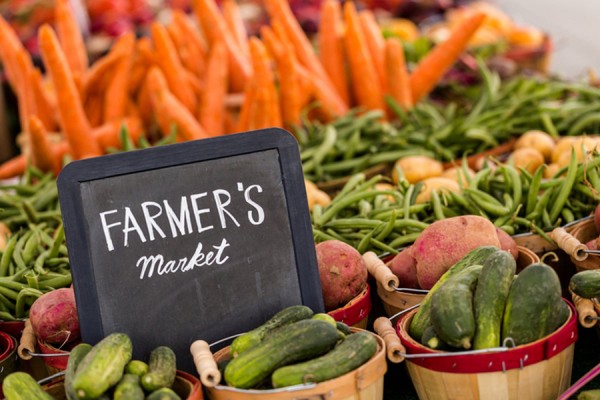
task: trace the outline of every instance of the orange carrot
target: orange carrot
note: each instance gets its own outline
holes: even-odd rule
[[[345,61],[343,35],[343,27],[340,4],[337,0],[325,0],[321,6],[321,17],[318,30],[318,45],[320,61],[336,90],[346,104],[350,104],[350,100],[347,75]]]
[[[50,142],[47,131],[44,126],[41,120],[34,115],[29,118],[28,124],[29,128],[30,155],[32,164],[44,172],[53,171],[56,175],[60,170],[61,166],[58,159],[55,154]]]
[[[85,99],[84,107],[85,113],[91,127],[97,127],[103,123],[104,110],[103,112],[104,103],[102,94],[93,94]]]
[[[412,97],[408,72],[405,60],[404,51],[402,44],[397,38],[388,38],[385,42],[385,63],[388,86],[388,94],[402,107],[406,110],[413,106]]]
[[[91,134],[91,128],[86,116],[76,87],[65,57],[54,32],[49,25],[42,25],[38,32],[41,54],[45,65],[51,77],[57,96],[57,102],[62,130],[71,148],[72,155],[74,159],[100,155],[101,151],[98,144]]]
[[[484,13],[474,13],[459,24],[455,28],[447,39],[439,43],[427,54],[421,59],[410,75],[410,83],[413,103],[415,103],[425,96],[429,94],[448,70],[449,70],[466,48],[470,39],[482,24],[486,17]]]
[[[297,78],[298,85],[299,89],[299,100],[301,109],[308,105],[313,98],[315,94],[313,87],[313,80],[309,71],[303,66],[298,62],[296,62],[295,67]],[[339,103],[334,101],[334,103],[338,104],[340,108],[347,111],[348,107],[343,101]]]
[[[311,88],[315,98],[319,104],[319,108],[323,115],[323,117],[327,122],[348,112],[348,106],[337,96],[331,92],[331,88],[322,81],[321,77],[314,74],[309,73],[308,77],[310,80]]]
[[[259,87],[260,101],[264,102],[261,107],[254,107],[257,113],[262,114],[259,116],[261,121],[270,121],[270,126],[282,126],[281,116],[281,112],[279,104],[279,97],[275,85],[275,81],[273,73],[270,67],[270,64],[266,49],[261,40],[256,37],[251,37],[249,41],[250,52],[254,74],[253,79],[256,80]],[[255,101],[259,102],[259,96]],[[252,114],[250,118],[252,121]]]
[[[383,95],[373,60],[370,55],[364,35],[355,6],[353,2],[345,2],[343,8],[344,19],[346,26],[346,31],[344,39],[346,52],[350,67],[352,88],[354,97],[357,104],[367,109],[385,109]]]
[[[197,78],[203,77],[205,67],[204,63],[205,63],[203,55],[194,53],[194,48],[189,44],[191,43],[179,26],[174,23],[174,21],[166,26],[167,31],[172,41],[183,66],[186,70]]]
[[[0,180],[9,179],[17,177],[23,175],[27,167],[27,158],[22,154],[14,157],[0,164]]]
[[[151,95],[147,81],[147,79],[144,80],[141,85],[141,87],[136,97],[136,102],[138,109],[139,114],[144,126],[148,127],[151,123],[153,118],[153,113],[151,99]],[[147,75],[146,73],[145,77],[146,79]]]
[[[196,65],[194,69],[195,74],[200,77],[203,75],[206,59],[208,52],[208,46],[205,39],[197,28],[193,23],[191,18],[183,12],[179,10],[175,10],[173,13],[173,22],[179,29],[187,41],[188,50],[191,58],[196,60]]]
[[[237,131],[240,132],[247,131],[249,127],[250,114],[252,106],[255,100],[258,85],[254,79],[250,79],[247,83],[244,92],[244,99],[242,103],[237,123]]]
[[[241,15],[237,0],[223,0],[222,5],[222,12],[226,23],[229,29],[232,33],[242,51],[248,58],[249,54],[248,35],[245,24]]]
[[[207,133],[213,136],[222,135],[224,130],[225,116],[225,99],[227,94],[228,84],[228,77],[227,50],[224,43],[215,43],[210,52],[207,66],[206,77],[206,86],[204,89],[199,108],[199,121],[201,126],[205,129]]]
[[[103,149],[116,148],[121,148],[122,146],[120,134],[121,127],[124,125],[126,128],[130,138],[135,144],[137,142],[144,132],[141,120],[135,117],[128,117],[118,120],[113,120],[93,129],[94,136]]]
[[[385,93],[387,83],[385,71],[385,41],[381,30],[372,11],[366,8],[359,13],[359,19],[368,49],[374,64],[375,68],[382,89]]]
[[[6,20],[0,14],[0,58],[6,71],[8,81],[14,93],[18,95],[19,91],[20,80],[22,79],[16,60],[17,54],[23,47],[16,33]]]
[[[160,69],[156,67],[152,67],[148,73],[147,79],[151,93],[152,102],[162,133],[167,136],[170,132],[171,124],[176,126],[179,140],[184,141],[205,138],[209,136],[195,118],[193,114],[170,92],[167,84],[166,79]],[[160,119],[162,117],[162,124]]]
[[[32,72],[33,67],[28,53],[24,49],[20,49],[17,54],[16,64],[18,67],[21,78],[20,87],[17,100],[18,100],[19,117],[22,131],[27,133],[29,129],[29,116],[36,114],[37,110],[33,89],[29,78]]]
[[[88,59],[87,52],[82,33],[70,4],[69,0],[56,0],[54,11],[54,21],[60,43],[67,59],[68,64],[72,71],[73,75],[83,75],[88,66]]]
[[[186,108],[191,112],[195,112],[197,107],[197,99],[193,90],[186,82],[185,74],[185,70],[178,56],[174,45],[167,32],[165,27],[157,22],[151,24],[151,35],[156,50],[157,62],[162,71],[167,81],[169,89]]]
[[[115,65],[112,77],[103,95],[103,122],[108,122],[117,119],[125,117],[129,95],[129,81],[132,61],[132,57],[128,57],[124,57]],[[134,50],[134,41],[127,41],[128,47],[123,50],[128,54],[132,54]]]
[[[250,107],[248,127],[247,130],[253,130],[269,128],[274,126],[272,122],[273,118],[270,114],[272,100],[268,88],[263,86],[257,86],[254,100]]]
[[[252,74],[251,65],[238,44],[233,33],[228,27],[214,0],[194,0],[194,12],[211,46],[217,42],[223,40],[228,50],[230,78],[230,91],[237,92],[244,90],[246,82]]]
[[[56,107],[56,99],[44,86],[44,82],[41,73],[37,68],[33,68],[30,74],[30,78],[35,104],[36,113],[48,131],[55,131],[57,128]]]

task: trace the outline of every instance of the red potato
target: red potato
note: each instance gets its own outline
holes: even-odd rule
[[[496,227],[496,231],[498,238],[500,242],[500,248],[509,252],[516,260],[518,257],[518,253],[519,253],[516,241],[510,235],[500,228]]]
[[[341,241],[335,240],[329,240],[316,244],[316,251],[321,283],[325,309],[329,311],[336,309],[344,305],[361,293],[367,283],[368,274],[366,264],[360,253],[353,247]]]
[[[406,248],[397,254],[388,264],[388,266],[393,273],[399,278],[399,286],[405,288],[419,288],[419,284],[417,278],[416,260],[412,253],[412,246]]]
[[[588,249],[591,250],[599,250],[599,243],[598,243],[600,238],[595,238],[589,241],[585,244]]]
[[[493,246],[500,247],[500,241],[496,232],[496,228],[492,222],[485,218],[473,215],[468,215],[449,218],[437,221],[425,228],[413,245],[413,252],[417,265],[417,278],[421,289],[430,289],[447,270],[473,249],[480,246]]]
[[[29,316],[33,331],[39,339],[52,344],[60,344],[70,342],[80,338],[80,329],[75,301],[74,292],[72,288],[62,288],[45,293],[34,301],[30,309]]]

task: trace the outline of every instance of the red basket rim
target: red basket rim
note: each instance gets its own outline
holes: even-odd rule
[[[425,368],[435,371],[453,373],[477,373],[505,371],[518,368],[523,368],[551,358],[576,342],[578,335],[576,310],[571,302],[564,298],[571,310],[571,316],[561,327],[551,334],[534,342],[518,346],[506,351],[487,353],[462,354],[455,356],[412,358],[406,360]],[[396,324],[396,332],[400,338],[401,342],[406,349],[407,354],[440,353],[440,352],[426,347],[411,338],[402,323],[415,313],[416,309],[401,317]]]
[[[57,348],[50,344],[41,340],[38,337],[37,342],[41,353],[51,355],[56,355],[55,357],[51,356],[44,356],[43,359],[44,363],[49,366],[61,370],[65,370],[67,366],[69,350],[61,349]],[[69,348],[74,347],[75,343],[68,343]]]
[[[342,322],[350,326],[354,325],[366,318],[367,318],[371,310],[372,306],[370,295],[370,286],[367,282],[366,288],[357,297],[352,300],[345,306],[329,312],[327,313],[337,321]]]
[[[6,359],[11,356],[11,354],[15,351],[16,347],[16,339],[8,333],[0,331],[0,361],[4,361]]]

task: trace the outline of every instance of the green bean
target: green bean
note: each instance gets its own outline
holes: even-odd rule
[[[36,273],[44,275],[48,272],[43,267],[45,262],[48,258],[50,254],[50,250],[45,250],[39,254],[34,262],[34,264],[33,268]]]
[[[1,303],[5,306],[5,310],[8,311],[14,311],[15,307],[15,303],[3,295],[1,293],[0,295],[0,303]]]
[[[328,228],[325,233],[326,233],[335,239],[343,241],[346,241],[343,234],[341,234],[335,231],[334,229]]]
[[[534,209],[541,182],[543,176],[543,172],[546,166],[538,167],[535,172],[531,183],[529,189],[526,202],[526,207],[525,211],[526,215],[531,213]]]
[[[464,189],[464,191],[475,203],[479,208],[487,213],[497,216],[501,216],[509,214],[509,209],[500,203],[497,199],[485,192],[468,189]]]
[[[64,275],[61,277],[53,278],[45,280],[39,282],[40,288],[44,290],[49,289],[55,289],[69,286],[72,282],[72,276],[70,273]]]
[[[572,124],[567,133],[567,135],[573,136],[579,134],[582,130],[588,126],[596,123],[600,123],[600,112],[591,113],[586,115],[581,116],[576,122]]]
[[[574,221],[575,219],[575,217],[573,213],[570,209],[566,208],[562,208],[564,209],[561,209],[561,215],[565,223],[570,223]]]
[[[388,253],[393,254],[397,254],[398,252],[396,249],[379,240],[375,238],[370,238],[370,243],[372,247],[376,248]]]
[[[15,321],[18,319],[10,313],[9,312],[1,311],[0,312],[0,320],[9,321]]]
[[[545,130],[550,136],[554,138],[558,138],[559,134],[556,127],[553,122],[551,117],[550,116],[547,112],[542,112],[540,115],[541,120],[542,124],[545,129]]]
[[[25,309],[25,305],[26,299],[31,298],[36,299],[43,295],[43,294],[40,290],[31,288],[26,288],[19,292],[16,300],[15,315],[16,319],[25,318],[26,316]]]
[[[18,295],[19,291],[16,291],[2,285],[0,285],[0,294],[1,294],[8,298],[12,300],[16,300]]]
[[[395,225],[395,222],[397,218],[397,212],[393,212],[389,220],[385,225],[383,229],[376,235],[375,235],[374,239],[381,241],[385,239],[394,229]]]
[[[361,254],[364,254],[367,250],[370,245],[370,239],[371,239],[373,235],[373,231],[370,231],[361,239],[356,247],[357,251]]]
[[[69,261],[68,257],[58,257],[54,258],[49,258],[45,260],[45,265],[49,268],[55,268],[62,265],[69,265]]]
[[[17,242],[13,254],[13,260],[15,264],[18,269],[24,269],[28,267],[23,259],[22,254],[25,244],[33,233],[34,232],[29,230],[22,234]]]
[[[358,192],[349,194],[340,199],[336,197],[329,205],[324,211],[320,218],[316,222],[315,220],[317,226],[322,226],[341,210],[347,207],[352,204],[357,203],[360,199],[372,198],[380,194],[389,194],[389,191],[381,191],[373,190],[371,191],[358,191]]]
[[[17,241],[18,237],[17,235],[12,235],[8,240],[6,244],[5,248],[0,259],[0,277],[7,276],[8,268],[11,263],[12,259],[12,255],[16,246]]]
[[[314,228],[313,229],[313,235],[315,239],[316,243],[317,242],[328,240],[336,240],[337,238],[326,233],[318,229]]]
[[[36,274],[29,271],[25,276],[27,283],[27,285],[31,288],[35,289],[39,289],[38,278]]]
[[[434,214],[436,220],[442,220],[446,218],[442,209],[442,206],[440,198],[436,190],[432,190],[431,193],[431,202]]]
[[[407,244],[411,244],[412,243],[418,238],[421,233],[422,232],[415,232],[413,233],[409,233],[401,236],[387,244],[389,245],[387,246],[397,249]]]
[[[8,277],[4,277],[6,278],[0,278],[0,285],[17,292],[27,287],[27,285],[23,283],[14,281]]]
[[[553,195],[554,189],[548,189],[542,194],[536,204],[533,212],[526,215],[526,219],[531,220],[536,218],[541,217],[543,211],[546,207],[550,199]]]
[[[525,226],[529,227],[531,230],[539,235],[552,245],[556,244],[552,238],[544,231],[535,224],[528,220],[520,217],[516,217],[515,219],[515,223]]]
[[[569,194],[573,187],[573,185],[577,176],[577,160],[574,149],[572,147],[571,152],[571,159],[567,171],[567,175],[564,182],[559,191],[556,198],[553,203],[549,212],[549,216],[551,224],[554,224],[569,195]]]
[[[325,157],[330,150],[334,147],[337,137],[337,131],[333,126],[329,125],[325,129],[325,134],[323,142],[315,153],[313,157],[303,165],[303,170],[305,173],[313,170],[318,167]]]
[[[23,247],[22,256],[23,261],[27,266],[32,262],[36,255],[36,252],[39,246],[38,233],[37,231],[33,230],[29,238],[25,243]]]
[[[61,248],[62,247],[65,240],[64,226],[61,222],[61,224],[55,232],[52,245],[50,247],[49,258],[56,258],[61,253],[67,254],[65,250],[64,253]],[[66,250],[66,246],[65,249]]]
[[[512,236],[513,235],[515,234],[515,230],[513,225],[504,225],[500,226],[500,230],[501,229],[508,234]]]

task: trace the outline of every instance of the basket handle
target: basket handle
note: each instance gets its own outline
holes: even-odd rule
[[[373,326],[375,331],[384,341],[386,345],[386,353],[388,358],[391,362],[398,363],[403,362],[406,351],[392,325],[390,319],[383,317],[379,317],[374,322]]]
[[[575,294],[569,289],[570,293],[571,293],[573,302],[577,310],[578,318],[580,324],[585,328],[590,328],[596,325],[598,316],[595,310],[592,300],[583,298]]]
[[[221,374],[209,346],[207,342],[202,340],[196,340],[191,344],[190,351],[193,358],[193,361],[203,386],[208,387],[213,387],[219,384],[221,379]]]
[[[563,250],[577,261],[583,261],[588,257],[588,253],[585,251],[588,248],[583,244],[576,238],[569,233],[562,227],[558,227],[553,230],[550,234],[552,238],[562,250]]]
[[[30,360],[32,357],[32,353],[35,353],[37,338],[34,332],[31,324],[29,319],[26,318],[24,328],[22,332],[17,351],[20,358],[24,360]]]
[[[363,254],[363,258],[366,264],[368,272],[374,277],[376,281],[382,285],[384,289],[390,292],[394,292],[395,288],[399,287],[399,279],[379,257],[373,252],[370,251]]]

